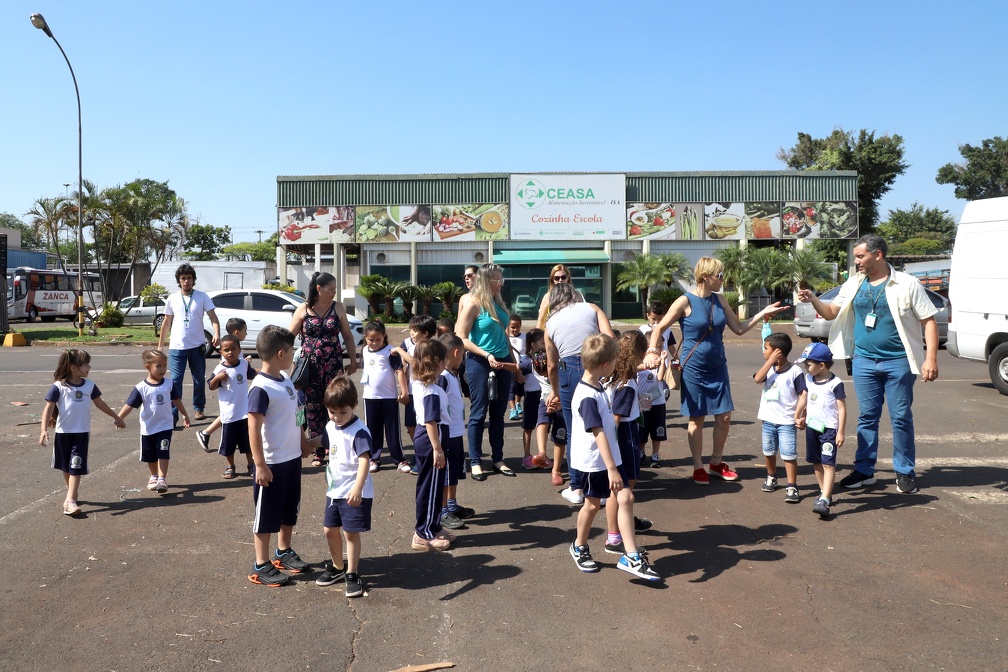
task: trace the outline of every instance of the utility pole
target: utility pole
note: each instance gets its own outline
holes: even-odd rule
[[[262,241],[262,237],[261,239],[262,234],[266,231],[262,230],[256,230],[255,232],[258,234],[259,238],[258,242],[261,243]]]

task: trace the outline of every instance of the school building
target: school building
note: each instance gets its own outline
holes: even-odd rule
[[[278,229],[283,253],[278,252],[278,275],[295,279],[302,290],[313,270],[327,270],[342,280],[338,298],[366,312],[364,301],[354,301],[354,288],[360,275],[377,274],[425,286],[448,280],[461,284],[464,266],[492,262],[505,266],[504,299],[523,316],[533,316],[546,289],[549,267],[560,262],[570,267],[576,288],[613,318],[640,316],[636,292],[614,290],[620,264],[638,255],[679,252],[693,262],[725,245],[770,244],[825,238],[855,239],[858,235],[857,174],[852,171],[785,171],[593,173],[482,173],[477,174],[277,176]],[[301,257],[303,264],[287,264],[288,253]]]

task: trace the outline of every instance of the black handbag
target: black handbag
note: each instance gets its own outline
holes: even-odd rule
[[[297,355],[294,361],[291,376],[291,381],[295,389],[300,390],[305,390],[308,386],[314,374],[314,367],[310,357],[303,350],[304,340],[302,336],[302,346]]]

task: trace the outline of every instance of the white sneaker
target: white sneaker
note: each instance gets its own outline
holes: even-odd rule
[[[561,492],[561,496],[567,501],[578,506],[584,503],[584,497],[582,492],[580,489],[574,490],[569,486]]]

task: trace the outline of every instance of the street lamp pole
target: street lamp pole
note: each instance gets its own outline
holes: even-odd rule
[[[54,36],[43,16],[38,13],[33,13],[30,18],[32,25],[41,30],[56,43],[70,70],[75,89],[78,111],[78,230],[77,234],[78,252],[77,323],[80,337],[84,336],[84,287],[83,266],[84,262],[83,225],[82,217],[83,209],[82,145],[82,120],[79,90],[74,71],[66,54],[59,42]]]

